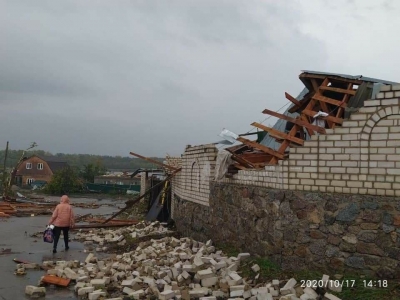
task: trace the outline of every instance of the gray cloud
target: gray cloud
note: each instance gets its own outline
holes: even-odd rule
[[[246,1],[106,1],[1,1],[0,18],[0,106],[0,137],[2,142],[10,141],[12,148],[22,148],[35,140],[42,149],[53,152],[125,155],[132,151],[151,156],[179,155],[187,144],[200,144],[220,140],[217,136],[223,127],[239,133],[251,130],[250,123],[266,118],[260,113],[264,108],[277,109],[288,102],[282,97],[285,90],[295,95],[303,88],[297,77],[301,69],[326,70],[332,58],[325,39],[316,31],[311,31],[305,2],[284,3],[258,0]]]

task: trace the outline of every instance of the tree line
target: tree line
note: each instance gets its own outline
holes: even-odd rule
[[[88,165],[96,165],[101,166],[107,170],[133,170],[141,168],[151,169],[152,168],[158,168],[158,166],[154,164],[138,158],[117,156],[107,156],[87,154],[68,154],[60,153],[54,154],[50,152],[42,150],[32,150],[26,152],[24,155],[28,157],[35,154],[40,156],[56,158],[62,161],[66,161],[71,167],[78,168],[82,168]],[[23,150],[9,150],[8,153],[6,165],[7,168],[14,168],[23,152]],[[0,150],[0,156],[1,168],[3,164],[5,154],[5,150]],[[163,162],[164,158],[155,157],[151,157],[152,159]]]

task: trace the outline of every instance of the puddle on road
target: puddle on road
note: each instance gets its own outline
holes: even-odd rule
[[[45,260],[84,260],[88,254],[84,252],[84,247],[82,243],[75,241],[70,241],[70,248],[66,253],[63,241],[61,238],[58,247],[58,253],[52,254],[52,244],[45,243],[41,237],[35,238],[29,236],[45,229],[50,216],[35,216],[33,217],[13,217],[8,219],[0,224],[0,266],[0,300],[30,299],[24,295],[25,285],[33,285],[37,286],[40,279],[45,273],[45,271],[37,270],[27,270],[27,274],[23,276],[18,276],[14,275],[16,264],[13,260],[15,258],[39,264]],[[98,209],[73,207],[75,215],[82,215],[90,213],[94,215],[110,215],[118,210],[118,206],[124,206],[123,203],[127,200],[117,200],[105,199],[101,201],[91,198],[71,198],[71,202],[88,203],[94,203],[102,205]],[[46,286],[47,293],[45,299],[77,299],[72,289],[66,288],[57,288],[53,286]],[[1,253],[2,248],[10,248],[12,253]],[[55,201],[59,201],[59,197],[45,197]],[[101,204],[114,204],[111,206],[104,206]],[[74,235],[74,231],[70,232],[72,238]]]

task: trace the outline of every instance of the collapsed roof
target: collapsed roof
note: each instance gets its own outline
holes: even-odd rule
[[[352,112],[356,111],[364,105],[364,101],[373,98],[380,89],[381,85],[388,85],[397,84],[395,82],[366,77],[359,75],[354,76],[350,75],[309,71],[303,71],[299,76],[305,87],[296,98],[285,92],[285,98],[291,102],[290,107],[282,114],[266,109],[262,112],[279,119],[272,128],[256,122],[250,124],[265,133],[264,137],[256,141],[252,141],[240,136],[236,139],[243,144],[224,149],[231,153],[234,163],[229,172],[233,173],[239,169],[262,168],[268,165],[277,164],[279,160],[287,159],[289,147],[301,147],[305,140],[309,140],[313,134],[324,134],[326,129],[332,129],[342,124],[344,119],[348,119]],[[316,117],[319,112],[320,117]]]

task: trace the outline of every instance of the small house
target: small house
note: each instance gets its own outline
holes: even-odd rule
[[[36,155],[32,155],[32,156],[23,160],[17,167],[15,173],[14,182],[17,186],[21,186],[32,185],[33,182],[37,181],[44,182],[42,181],[49,182],[54,174],[54,173],[68,166],[67,162],[63,161],[56,157],[44,157]]]

